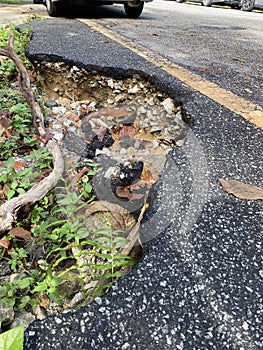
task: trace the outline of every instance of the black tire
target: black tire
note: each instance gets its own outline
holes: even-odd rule
[[[33,0],[33,4],[42,4],[45,2],[42,0]]]
[[[64,9],[65,3],[61,1],[57,1],[53,2],[53,0],[46,0],[46,4],[48,15],[52,17],[59,17],[63,15],[64,11]]]
[[[202,3],[204,6],[209,7],[212,5],[212,0],[203,0]]]
[[[242,4],[242,8],[244,12],[245,11],[249,12],[253,10],[255,4],[255,0],[243,0]]]
[[[124,3],[124,7],[127,17],[132,18],[138,18],[141,14],[143,10],[144,6],[144,1],[136,0],[134,1],[129,1]]]

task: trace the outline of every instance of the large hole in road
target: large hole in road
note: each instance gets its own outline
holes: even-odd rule
[[[43,91],[43,104],[47,133],[58,142],[64,156],[66,167],[65,176],[55,190],[57,200],[62,195],[62,200],[59,205],[65,206],[51,215],[55,223],[47,223],[53,229],[42,239],[37,235],[23,247],[37,267],[36,271],[41,274],[41,282],[37,289],[39,301],[37,308],[21,316],[19,311],[14,314],[12,307],[7,309],[7,313],[12,313],[12,318],[5,321],[5,327],[9,327],[13,320],[22,317],[28,324],[35,318],[43,318],[53,313],[80,306],[92,299],[94,287],[98,293],[107,289],[108,281],[101,277],[104,271],[112,282],[119,274],[115,267],[121,267],[122,274],[129,272],[131,267],[122,262],[118,266],[120,259],[115,252],[127,245],[121,241],[129,236],[147,208],[152,204],[150,200],[163,170],[168,152],[184,144],[190,118],[184,113],[181,105],[176,105],[168,94],[160,90],[150,81],[135,73],[124,79],[117,79],[63,63],[40,62],[34,64],[35,69],[33,75]],[[87,208],[86,204],[82,206],[82,189],[93,192],[95,196]],[[139,261],[141,253],[140,238],[133,249],[124,252]],[[100,169],[99,173],[88,175],[88,182],[78,185],[83,176],[93,172],[95,162]],[[79,198],[77,211],[72,212],[72,199]],[[74,237],[75,218],[81,236]],[[115,229],[110,233],[104,229],[105,224]],[[113,261],[118,261],[109,274],[109,265],[113,268]],[[115,243],[115,249],[106,246]],[[9,281],[11,277],[5,274],[4,278]],[[70,191],[74,194],[68,193],[65,202],[65,193]],[[53,275],[46,275],[50,269]],[[62,240],[60,246],[56,239]],[[46,223],[41,229],[47,229]],[[62,297],[62,303],[56,300]],[[92,183],[92,191],[88,185]],[[70,232],[66,232],[65,224]]]
[[[184,144],[190,118],[183,110],[182,106],[175,103],[167,93],[160,91],[154,83],[142,77],[138,74],[134,74],[124,79],[118,79],[74,66],[70,66],[62,62],[42,62],[35,64],[37,78],[41,83],[44,93],[44,104],[46,108],[45,122],[48,130],[60,145],[67,164],[76,164],[78,170],[89,166],[90,162],[95,162],[99,165],[101,170],[92,180],[96,198],[102,205],[94,206],[90,211],[91,217],[89,227],[91,231],[97,230],[99,225],[96,221],[101,221],[101,214],[110,211],[113,225],[124,230],[130,228],[139,215],[144,204],[149,202],[155,196],[149,196],[153,185],[157,182],[163,170],[168,152]],[[137,245],[136,253],[141,252]]]
[[[69,66],[62,62],[53,63],[49,62],[44,62],[36,65],[37,78],[41,82],[44,93],[44,103],[47,108],[45,122],[49,131],[61,146],[65,157],[70,162],[76,164],[81,168],[91,161],[95,161],[103,170],[93,179],[93,183],[97,199],[107,201],[119,205],[129,212],[136,215],[145,201],[151,187],[158,179],[163,169],[169,151],[184,144],[190,116],[185,114],[181,105],[176,105],[172,98],[166,93],[158,89],[156,85],[137,74],[131,76],[125,79],[117,79],[73,66]]]

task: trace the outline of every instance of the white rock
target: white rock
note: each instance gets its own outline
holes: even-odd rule
[[[110,88],[114,88],[114,84],[113,79],[109,79],[107,82],[107,83]]]
[[[64,136],[64,134],[62,133],[58,133],[54,134],[53,138],[58,141],[62,140]]]
[[[139,90],[138,86],[136,84],[134,87],[128,90],[128,93],[133,94],[137,93]]]
[[[166,98],[162,103],[162,104],[167,112],[168,114],[172,114],[174,110],[174,103],[172,99],[170,98]]]
[[[73,308],[84,301],[84,294],[83,292],[79,292],[75,294],[69,305],[70,308]]]

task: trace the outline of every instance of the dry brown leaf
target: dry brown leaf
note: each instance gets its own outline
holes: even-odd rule
[[[258,200],[263,199],[263,188],[254,185],[248,184],[235,180],[227,180],[220,178],[218,180],[221,185],[226,192],[233,195],[238,198],[242,199],[251,200]]]
[[[120,129],[119,133],[119,137],[121,138],[127,136],[131,137],[129,138],[134,138],[134,137],[137,132],[137,128],[135,126],[131,126],[125,125]]]
[[[126,111],[122,109],[116,108],[105,107],[105,108],[100,109],[99,114],[100,116],[105,115],[115,117],[125,117],[127,116],[127,112]]]
[[[16,169],[22,167],[26,167],[27,164],[24,162],[19,161],[15,161],[13,165],[13,169]]]
[[[125,198],[129,200],[138,200],[144,197],[144,194],[141,194],[132,192],[131,187],[129,186],[125,187],[119,186],[116,187],[116,192],[117,196],[121,198]]]
[[[28,231],[20,227],[16,227],[12,228],[9,232],[9,234],[13,235],[17,237],[22,238],[26,240],[31,239],[32,237],[31,233]]]
[[[149,186],[152,186],[158,179],[158,178],[153,176],[150,170],[145,170],[147,171],[143,171],[141,177]]]
[[[112,226],[117,229],[124,229],[128,227],[133,227],[136,223],[134,218],[127,210],[120,206],[116,204],[111,203],[107,201],[95,201],[91,203],[86,211],[86,216],[94,217],[92,218],[95,219],[87,224],[91,230],[95,227],[102,222],[100,215],[107,216],[107,218],[110,222]]]
[[[9,245],[10,245],[10,241],[5,237],[4,237],[0,239],[0,246],[5,247],[3,248],[8,249]]]

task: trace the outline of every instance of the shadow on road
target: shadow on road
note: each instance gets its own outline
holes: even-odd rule
[[[115,4],[113,5],[102,5],[76,6],[78,5],[73,6],[73,5],[69,6],[67,10],[65,12],[64,17],[69,18],[80,18],[93,19],[114,18],[123,18],[128,19],[134,21],[136,21],[136,19],[131,19],[127,18],[127,17],[124,10],[124,6],[120,4],[119,5]],[[148,20],[153,18],[152,17],[149,13],[142,13],[140,17],[140,19]]]

